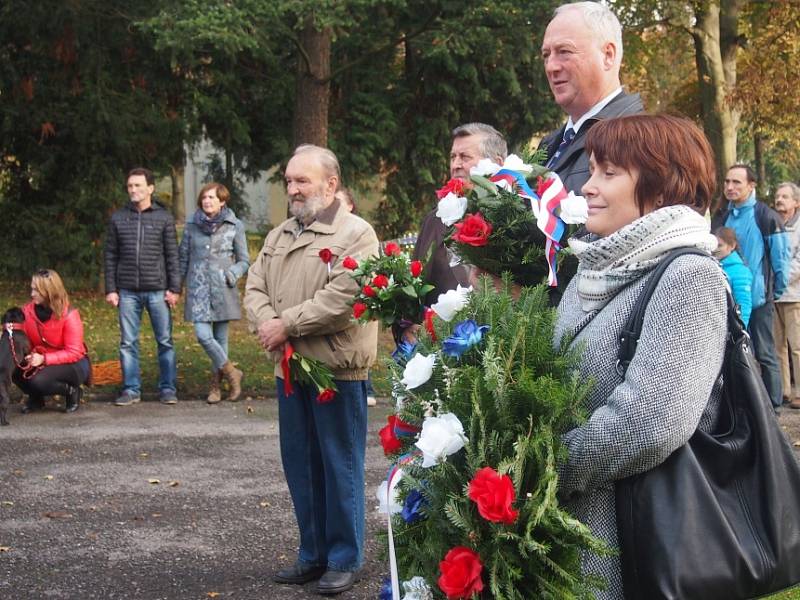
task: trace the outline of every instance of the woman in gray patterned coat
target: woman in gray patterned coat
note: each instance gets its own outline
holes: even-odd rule
[[[229,400],[237,401],[241,393],[242,371],[235,368],[228,358],[228,322],[242,318],[237,281],[248,271],[249,259],[244,225],[226,205],[231,195],[224,185],[211,182],[200,190],[197,202],[198,207],[184,231],[179,250],[180,270],[187,289],[184,318],[193,323],[198,341],[212,361],[211,387],[207,399],[208,404],[221,401],[221,378],[225,378],[229,385]]]
[[[667,268],[648,305],[636,353],[623,377],[615,368],[621,330],[652,269],[672,249],[692,246],[711,252],[717,245],[704,216],[716,187],[713,154],[702,132],[689,120],[663,115],[636,115],[601,122],[591,129],[585,146],[590,155],[591,179],[581,188],[588,204],[587,236],[569,241],[580,262],[577,275],[570,283],[558,309],[555,344],[567,341],[581,351],[581,377],[595,382],[587,402],[588,421],[563,435],[569,456],[560,467],[560,495],[566,507],[612,547],[617,547],[614,481],[655,468],[689,439],[697,428],[710,429],[717,421],[721,390],[721,373],[727,332],[725,278],[715,259],[694,255],[680,256]],[[584,573],[602,575],[609,587],[598,597],[613,600],[624,597],[619,556],[599,557],[588,552],[583,558]]]

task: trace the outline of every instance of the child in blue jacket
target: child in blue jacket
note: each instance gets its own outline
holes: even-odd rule
[[[752,308],[752,290],[753,274],[745,264],[738,250],[739,246],[735,231],[731,228],[721,227],[714,231],[718,241],[718,247],[715,253],[721,264],[731,287],[733,297],[740,311],[740,316],[746,328],[748,324]]]

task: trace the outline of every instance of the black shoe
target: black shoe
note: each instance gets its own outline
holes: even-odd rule
[[[274,574],[273,579],[276,583],[287,584],[303,584],[318,579],[323,576],[326,570],[326,566],[321,566],[307,565],[299,562],[292,566],[282,569]]]
[[[74,387],[69,385],[65,398],[65,412],[70,413],[75,412],[79,407],[82,396],[82,390],[81,386]]]
[[[357,572],[351,572],[331,570],[327,570],[320,580],[317,586],[317,592],[324,595],[331,594],[337,594],[351,589],[357,581]]]
[[[41,410],[44,408],[44,400],[42,397],[34,396],[28,396],[27,400],[26,400],[21,409],[22,414],[27,414],[34,411]]]

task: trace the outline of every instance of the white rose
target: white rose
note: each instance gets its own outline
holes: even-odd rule
[[[472,286],[465,288],[460,285],[458,285],[456,290],[449,290],[445,293],[439,295],[437,302],[430,307],[439,317],[448,322],[452,320],[455,314],[465,306],[468,302],[469,295],[473,290]]]
[[[490,177],[499,171],[501,167],[496,163],[490,159],[486,158],[483,158],[474,166],[470,170],[470,175],[477,175],[486,177]]]
[[[383,481],[376,490],[375,495],[379,502],[377,509],[380,513],[385,514],[389,513],[394,514],[402,511],[402,504],[399,503],[397,486],[402,476],[402,470],[399,470],[393,478],[391,490],[387,490],[387,480]]]
[[[402,585],[404,593],[403,600],[433,600],[433,595],[431,589],[423,578],[419,576],[415,576],[409,580],[402,582]]]
[[[532,172],[532,166],[523,162],[523,161],[519,156],[515,154],[510,154],[506,159],[503,165],[503,169],[507,169],[515,171],[524,174]]]
[[[560,215],[561,220],[568,224],[581,224],[585,223],[588,217],[588,206],[584,197],[577,195],[570,191],[567,197],[562,200],[560,204]]]
[[[434,353],[427,356],[418,353],[413,356],[406,365],[401,382],[407,389],[413,389],[422,385],[428,381],[432,374],[436,356]]]
[[[439,201],[436,214],[444,224],[446,226],[450,226],[460,220],[463,216],[467,207],[467,199],[450,192]]]
[[[467,440],[464,434],[463,426],[457,417],[451,413],[446,413],[436,417],[429,417],[424,420],[418,441],[414,444],[423,452],[423,467],[431,467],[445,460],[447,456],[459,451],[463,447]]]

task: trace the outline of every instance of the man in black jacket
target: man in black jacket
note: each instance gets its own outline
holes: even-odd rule
[[[546,29],[542,45],[542,54],[547,78],[555,100],[568,116],[566,124],[543,139],[539,147],[547,150],[548,166],[559,175],[567,190],[581,195],[581,188],[589,178],[589,158],[584,151],[585,139],[589,129],[599,120],[644,112],[639,94],[629,95],[623,92],[619,75],[623,51],[621,26],[615,15],[605,6],[596,2],[576,2],[560,6]]]
[[[181,290],[177,240],[174,218],[161,204],[153,201],[154,177],[152,171],[136,167],[128,173],[127,188],[130,203],[113,213],[108,227],[104,253],[106,301],[118,308],[121,337],[120,353],[123,375],[123,391],[114,403],[123,406],[139,402],[141,395],[141,382],[139,362],[139,336],[143,308],[148,311],[158,349],[160,401],[165,404],[176,404],[176,358],[172,336],[172,322],[170,309],[177,304]]]

